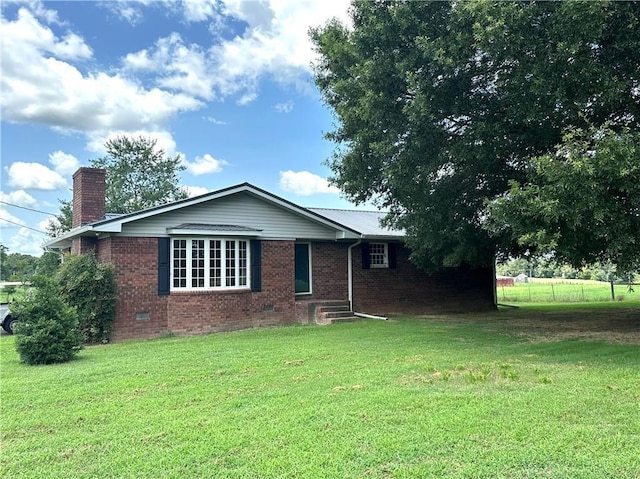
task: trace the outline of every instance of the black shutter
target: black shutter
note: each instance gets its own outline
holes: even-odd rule
[[[251,262],[250,266],[251,270],[251,292],[261,292],[261,240],[250,240],[250,258]]]
[[[397,265],[396,258],[396,244],[394,243],[388,243],[387,248],[388,248],[387,253],[388,251],[388,265],[389,269],[396,269]]]
[[[169,295],[170,291],[170,238],[158,238],[158,296],[165,296]]]
[[[361,245],[362,255],[362,269],[370,269],[370,252],[369,243],[364,241]]]

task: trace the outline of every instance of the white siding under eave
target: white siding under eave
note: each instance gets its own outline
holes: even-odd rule
[[[167,228],[173,227],[186,223],[191,223],[221,225],[237,225],[262,230],[259,235],[261,239],[276,238],[298,238],[336,240],[336,229],[320,224],[280,207],[245,193],[238,193],[231,196],[217,199],[169,212],[160,214],[129,223],[125,223],[119,236],[154,237],[167,235]]]

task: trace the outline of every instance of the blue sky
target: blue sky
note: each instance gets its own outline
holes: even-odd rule
[[[3,244],[12,252],[40,255],[44,228],[51,217],[35,211],[58,213],[58,199],[71,199],[71,173],[104,154],[105,140],[123,134],[152,136],[169,155],[180,155],[186,167],[180,182],[192,196],[246,181],[304,206],[345,208],[350,206],[326,180],[331,171],[323,164],[334,148],[322,135],[333,128],[334,118],[322,102],[310,76],[314,53],[307,35],[308,27],[321,25],[333,16],[347,21],[347,0],[311,0],[103,1],[1,1],[1,161],[0,222]]]

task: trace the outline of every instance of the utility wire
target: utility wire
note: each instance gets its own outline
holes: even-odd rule
[[[39,213],[51,216],[56,216],[56,214],[42,211],[31,208],[18,205],[14,204],[4,201],[0,200],[0,203],[10,206]]]
[[[33,231],[44,235],[49,235],[45,232],[19,223],[6,219],[2,218],[0,218],[0,222],[5,222],[13,224]]]

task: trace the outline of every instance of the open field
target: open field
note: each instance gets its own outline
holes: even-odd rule
[[[604,282],[571,280],[532,278],[530,283],[517,283],[513,286],[497,286],[497,296],[499,302],[545,302],[589,302],[612,301],[611,288],[610,283]],[[632,286],[633,291],[629,291],[628,285],[614,285],[615,301],[640,301],[640,285]]]
[[[30,367],[19,364],[11,335],[0,337],[0,360],[2,457],[0,476],[10,478],[393,478],[640,478],[640,303],[615,303],[594,305],[530,306],[478,314],[399,317],[386,321],[370,320],[326,326],[301,326],[149,341],[128,342],[86,348],[72,364]]]

